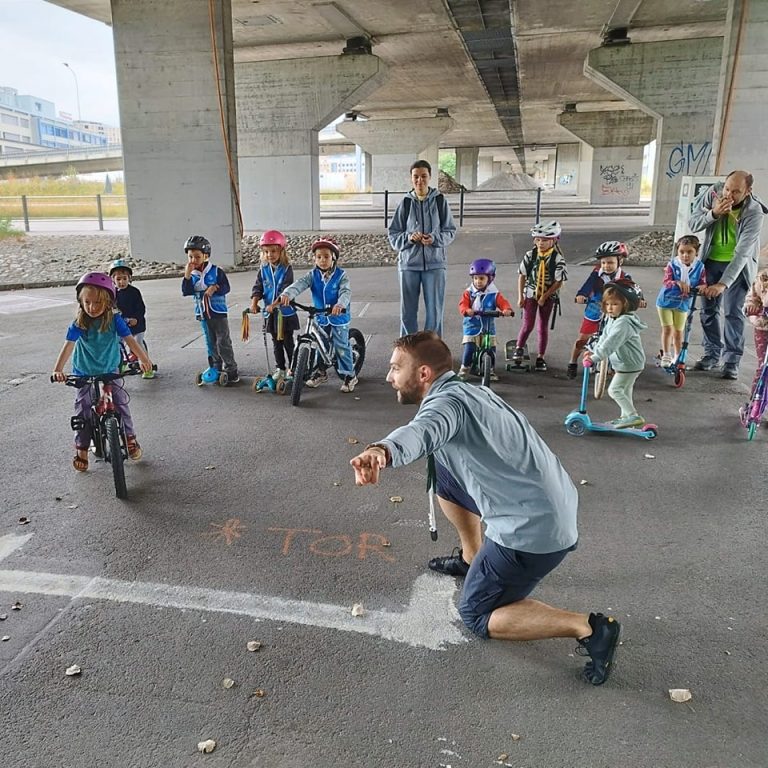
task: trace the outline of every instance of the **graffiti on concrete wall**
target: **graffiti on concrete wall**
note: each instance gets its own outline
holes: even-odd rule
[[[708,141],[701,144],[685,143],[681,142],[670,150],[667,161],[666,177],[672,179],[679,175],[703,175],[707,173],[710,159],[712,154],[712,145]]]
[[[640,174],[636,172],[632,173],[626,172],[624,164],[614,163],[599,166],[600,185],[600,196],[604,198],[610,198],[622,200],[639,195]]]

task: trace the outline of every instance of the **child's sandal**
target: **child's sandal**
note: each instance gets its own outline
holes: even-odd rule
[[[87,471],[89,463],[87,452],[83,452],[86,454],[84,457],[80,455],[79,451],[74,457],[72,463],[75,470],[79,472],[83,472]]]
[[[136,461],[140,460],[143,454],[143,452],[135,436],[136,435],[126,435],[126,446],[128,455],[131,460]]]

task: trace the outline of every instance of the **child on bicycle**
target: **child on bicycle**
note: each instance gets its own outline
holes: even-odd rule
[[[666,266],[664,270],[663,284],[657,297],[656,304],[661,324],[661,353],[659,359],[659,365],[666,368],[673,364],[682,348],[684,329],[693,299],[692,291],[706,286],[706,275],[703,262],[698,258],[700,240],[694,235],[687,235],[680,238],[675,244],[675,256]]]
[[[211,244],[204,236],[192,235],[185,241],[184,250],[188,260],[182,282],[182,296],[192,296],[202,294],[202,305],[210,339],[211,351],[210,366],[220,371],[224,370],[228,375],[228,385],[239,383],[238,367],[235,361],[229,327],[226,295],[230,290],[230,284],[224,271],[210,262]],[[201,320],[196,304],[196,319]]]
[[[132,269],[124,259],[117,259],[112,263],[109,274],[117,288],[116,306],[131,331],[133,336],[146,350],[147,346],[144,338],[146,330],[146,309],[141,292],[138,288],[131,284],[132,274]],[[154,378],[154,370],[142,373],[142,378],[149,379]]]
[[[609,282],[619,279],[631,280],[631,276],[622,269],[622,264],[628,252],[626,244],[619,241],[607,241],[600,244],[594,254],[598,263],[577,292],[575,299],[576,303],[587,304],[577,339],[573,346],[570,360],[567,367],[567,377],[571,379],[576,377],[578,368],[577,363],[579,354],[591,336],[599,331],[602,317],[601,299],[604,286]]]
[[[757,275],[746,296],[743,311],[753,326],[755,347],[757,359],[757,366],[752,385],[753,389],[761,372],[768,343],[768,307],[768,269],[762,269]]]
[[[505,316],[513,316],[514,312],[510,303],[501,293],[494,283],[496,272],[496,265],[492,260],[483,258],[472,261],[468,272],[473,281],[463,293],[459,305],[459,312],[463,317],[462,360],[458,375],[461,380],[467,380],[482,335],[489,332],[492,336],[492,358],[495,364],[495,319],[491,317],[480,317],[477,313],[499,310]],[[494,367],[491,373],[491,381],[499,381]]]
[[[609,422],[618,429],[642,426],[646,422],[636,411],[633,401],[634,384],[645,366],[645,354],[639,332],[647,329],[647,325],[639,319],[635,312],[640,307],[641,291],[630,279],[620,278],[606,284],[602,291],[601,307],[607,318],[603,331],[596,341],[584,350],[584,359],[592,364],[607,358],[615,372],[607,393],[621,408],[620,417]]]
[[[137,342],[123,318],[113,312],[116,298],[116,289],[111,277],[103,273],[91,272],[83,275],[75,287],[79,307],[74,321],[68,328],[65,342],[54,364],[53,378],[61,383],[67,379],[62,369],[72,356],[72,374],[78,376],[95,376],[107,373],[117,373],[120,365],[120,343],[121,339],[136,356],[141,364],[142,371],[152,370],[152,363],[142,345]],[[84,429],[76,431],[73,466],[76,471],[83,472],[88,469],[88,451],[91,440],[90,423],[88,417],[91,408],[90,387],[85,386],[78,389],[75,401],[75,415],[86,417]],[[128,404],[128,397],[121,380],[115,380],[113,388],[113,401],[120,415],[126,435],[126,445],[129,457],[134,460],[139,460],[143,453],[138,442]]]
[[[298,317],[294,308],[280,306],[280,293],[295,281],[293,271],[287,252],[285,235],[277,230],[267,230],[260,236],[261,258],[261,266],[251,293],[251,312],[255,314],[259,312],[259,301],[263,300],[264,307],[263,312],[267,330],[272,338],[276,367],[273,379],[277,381],[285,378],[294,353],[294,332],[299,329]]]
[[[559,247],[559,238],[562,230],[558,221],[537,224],[531,229],[534,245],[533,249],[526,253],[519,267],[518,284],[518,306],[523,309],[522,322],[512,359],[515,364],[519,365],[523,358],[525,345],[536,323],[537,327],[538,347],[537,356],[534,367],[536,371],[547,371],[547,365],[544,357],[548,343],[550,317],[557,306],[559,289],[567,278],[565,259]]]
[[[346,272],[337,266],[340,250],[338,244],[331,238],[320,238],[313,243],[311,247],[316,267],[287,287],[280,296],[282,306],[288,306],[290,302],[307,289],[311,290],[313,306],[317,308],[334,307],[329,315],[319,313],[315,319],[331,339],[336,352],[339,374],[342,379],[341,392],[348,393],[353,391],[359,382],[354,370],[353,358],[349,338],[351,291]],[[306,386],[313,389],[328,381],[326,369],[321,365],[312,377],[306,381]]]

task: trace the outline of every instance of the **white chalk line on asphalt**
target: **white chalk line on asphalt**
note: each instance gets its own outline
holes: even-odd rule
[[[362,616],[351,616],[351,606],[303,601],[249,593],[136,581],[132,582],[96,577],[16,570],[0,570],[0,591],[21,594],[39,594],[77,599],[94,599],[159,607],[195,610],[246,616],[259,620],[286,622],[374,636],[412,646],[444,651],[449,645],[464,643],[467,639],[458,626],[460,620],[454,603],[455,585],[453,580],[431,574],[422,574],[414,582],[409,603],[404,612],[394,612],[365,609]],[[0,537],[0,561],[24,545],[32,536],[8,534]]]

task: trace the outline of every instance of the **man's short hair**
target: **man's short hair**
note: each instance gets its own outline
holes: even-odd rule
[[[750,189],[752,188],[754,179],[752,174],[747,172],[743,170],[734,170],[727,175],[726,180],[735,175],[738,175],[744,178],[747,188]]]
[[[399,349],[408,354],[413,358],[417,365],[425,365],[431,368],[437,377],[453,368],[453,362],[451,352],[447,345],[434,331],[420,331],[415,333],[403,336],[394,341],[393,348]]]
[[[410,170],[411,171],[418,168],[425,168],[429,173],[431,175],[432,168],[430,163],[428,161],[421,159],[417,160],[411,165]]]

